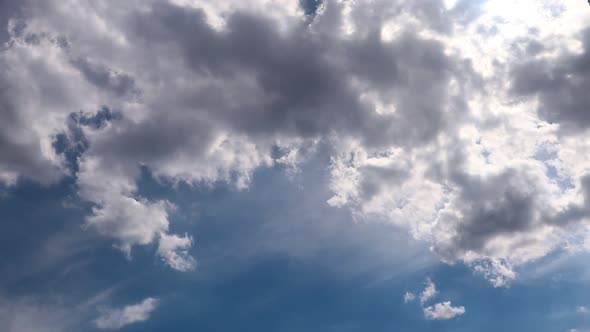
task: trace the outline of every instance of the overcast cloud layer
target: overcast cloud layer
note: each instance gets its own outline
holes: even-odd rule
[[[154,245],[156,258],[175,271],[199,271],[198,260],[189,251],[199,244],[192,234],[176,232],[170,216],[179,209],[170,199],[142,196],[138,186],[146,172],[165,184],[215,187],[220,183],[247,193],[256,171],[280,166],[291,181],[307,177],[304,165],[315,159],[330,174],[326,188],[331,196],[321,204],[346,211],[359,223],[391,223],[428,247],[444,263],[464,263],[496,287],[508,286],[520,277],[520,268],[559,251],[584,252],[590,250],[590,66],[590,9],[585,1],[444,1],[430,0],[302,1],[213,1],[170,0],[88,1],[3,1],[0,5],[0,183],[9,189],[29,180],[47,187],[71,179],[76,189],[76,204],[91,207],[79,224],[86,230],[104,236],[131,261],[136,247]],[[147,318],[157,303],[149,297],[144,302],[108,312],[95,322],[99,328],[117,328]],[[467,313],[446,301],[423,308],[426,319],[448,319]],[[433,286],[406,299],[424,303],[437,292]]]

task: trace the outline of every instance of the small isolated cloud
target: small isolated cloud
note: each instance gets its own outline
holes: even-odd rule
[[[419,295],[420,305],[422,308],[425,318],[429,320],[443,320],[450,319],[465,313],[465,309],[463,306],[453,307],[450,301],[441,302],[430,306],[425,307],[424,304],[428,301],[432,299],[438,294],[438,290],[436,289],[436,285],[430,278],[426,278],[426,285],[423,291]],[[407,303],[416,299],[416,294],[407,291],[404,295],[404,302]]]
[[[586,314],[590,313],[590,309],[584,306],[579,306],[576,308],[576,312],[582,314]]]
[[[447,302],[438,303],[432,306],[427,307],[423,309],[425,318],[431,320],[444,320],[453,318],[457,316],[463,315],[465,313],[465,309],[463,306],[453,307],[450,301],[445,301]]]
[[[159,244],[157,252],[163,261],[172,268],[179,271],[186,271],[193,270],[196,266],[196,262],[193,257],[190,256],[188,250],[192,244],[192,238],[187,235],[183,237],[175,235],[162,234],[159,240]]]
[[[148,297],[140,303],[126,306],[119,309],[112,309],[104,311],[101,316],[96,319],[95,322],[96,326],[101,329],[110,329],[112,330],[120,328],[133,323],[145,321],[149,319],[150,315],[156,308],[158,304],[158,300],[154,298]]]
[[[437,293],[436,285],[432,281],[429,277],[427,281],[425,289],[424,289],[420,295],[420,303],[423,304],[434,297]]]
[[[408,292],[407,291],[404,295],[404,303],[407,303],[412,301],[415,300],[416,297],[415,294]]]

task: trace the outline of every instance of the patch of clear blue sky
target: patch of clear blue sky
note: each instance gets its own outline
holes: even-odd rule
[[[300,4],[304,11],[306,15],[314,15],[323,1],[321,0],[300,0]]]

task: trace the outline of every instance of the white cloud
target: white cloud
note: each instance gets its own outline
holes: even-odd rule
[[[192,244],[192,238],[187,235],[183,237],[173,235],[161,234],[157,251],[158,254],[167,265],[178,271],[186,271],[193,270],[196,266],[196,261],[189,255],[188,250]]]
[[[423,309],[424,315],[426,319],[433,320],[444,320],[453,318],[457,316],[463,315],[465,313],[465,309],[463,306],[453,307],[450,301],[445,301],[447,302],[438,303],[432,306],[427,307]]]
[[[84,158],[80,164],[80,171],[78,175],[78,181],[81,196],[97,205],[93,209],[91,215],[87,217],[86,225],[96,230],[101,234],[115,238],[118,242],[118,247],[130,256],[132,246],[149,244],[156,239],[159,235],[167,232],[169,225],[167,207],[167,203],[162,201],[150,202],[134,195],[136,188],[134,181],[112,169],[107,169],[103,162],[98,158]]]
[[[419,300],[420,298],[420,303],[423,304],[431,299],[437,295],[438,291],[437,291],[435,283],[429,278],[428,277],[424,290],[420,293]]]
[[[404,295],[404,303],[407,303],[415,300],[416,297],[415,294],[408,292],[407,291]]]
[[[158,300],[154,298],[147,298],[137,304],[129,305],[119,309],[112,309],[106,310],[94,321],[96,326],[101,329],[112,329],[112,330],[121,328],[127,325],[148,320],[151,314],[156,308],[158,304]]]
[[[426,281],[426,285],[423,291],[419,295],[420,305],[422,308],[425,318],[429,320],[443,320],[450,319],[465,313],[465,309],[463,306],[453,307],[450,301],[445,301],[429,306],[423,306],[429,301],[436,297],[438,293],[435,283],[429,278]],[[406,292],[404,296],[404,304],[412,301],[417,297],[412,293]]]

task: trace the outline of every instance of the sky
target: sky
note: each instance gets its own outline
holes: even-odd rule
[[[0,332],[199,331],[342,332],[371,331],[590,331],[590,6],[584,0],[125,0],[2,0],[0,10]]]

